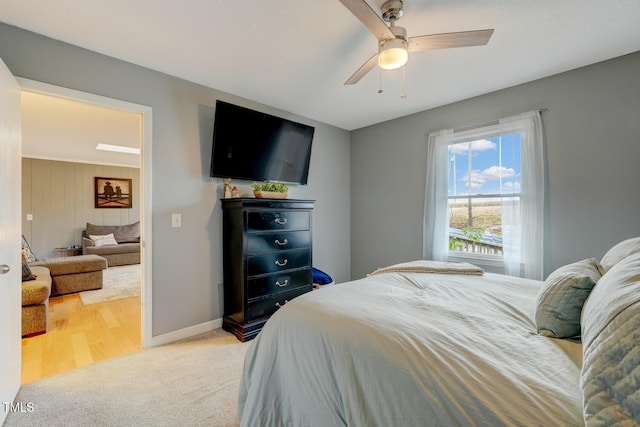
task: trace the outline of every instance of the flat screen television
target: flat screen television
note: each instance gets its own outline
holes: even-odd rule
[[[312,142],[315,128],[310,126],[217,100],[215,112],[212,154],[210,176],[257,181],[271,181],[298,184],[307,184]]]

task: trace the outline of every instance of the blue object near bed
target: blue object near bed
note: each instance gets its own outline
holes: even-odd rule
[[[312,269],[313,284],[314,283],[321,285],[324,285],[333,283],[333,280],[330,275],[314,267]]]

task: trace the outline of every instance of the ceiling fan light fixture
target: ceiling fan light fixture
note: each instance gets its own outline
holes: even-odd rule
[[[407,42],[399,38],[394,39],[380,41],[379,45],[378,64],[380,68],[390,70],[399,68],[406,64],[408,60]]]

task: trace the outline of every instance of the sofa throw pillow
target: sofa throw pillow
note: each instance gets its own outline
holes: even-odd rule
[[[36,277],[32,272],[28,264],[23,260],[22,263],[22,280],[23,282],[27,281],[31,281],[36,279]]]
[[[580,319],[584,303],[598,280],[601,276],[597,267],[597,260],[593,257],[560,267],[548,276],[537,297],[535,317],[537,330],[540,335],[556,338],[567,338],[581,335]]]
[[[22,235],[22,255],[24,259],[28,262],[32,262],[37,261],[37,259],[30,247],[24,235]]]
[[[609,270],[616,264],[632,254],[640,252],[640,237],[636,237],[625,240],[613,246],[603,257],[600,262],[599,267],[600,272],[604,275]]]
[[[90,238],[93,242],[96,247],[117,245],[118,244],[115,239],[113,233],[109,233],[111,234],[103,235],[91,235],[89,236]]]

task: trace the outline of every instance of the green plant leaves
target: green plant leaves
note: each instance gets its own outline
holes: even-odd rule
[[[262,191],[273,192],[286,193],[288,190],[288,186],[283,183],[277,183],[273,182],[261,183],[253,182],[252,187],[254,191]]]

